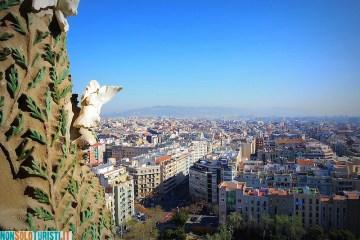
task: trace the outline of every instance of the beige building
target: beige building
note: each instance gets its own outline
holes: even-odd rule
[[[191,163],[194,163],[205,156],[212,148],[211,143],[210,143],[207,141],[192,141],[190,148],[191,158]]]
[[[157,193],[158,188],[161,182],[160,173],[160,166],[158,165],[153,165],[143,164],[141,165],[133,165],[127,166],[130,175],[133,176],[134,182],[134,188],[135,198],[138,199],[143,199],[147,197],[151,196]]]
[[[302,221],[304,226],[307,227],[314,225],[320,225],[321,221],[320,212],[320,195],[317,189],[307,188],[294,188],[290,190],[267,188],[261,189],[246,187],[246,184],[242,182],[222,182],[219,186],[219,219],[220,223],[224,223],[228,214],[235,211],[240,213],[245,218],[243,219],[253,221],[259,224],[263,216],[268,215],[272,216],[277,215],[298,216]]]
[[[153,147],[145,146],[128,146],[118,145],[114,145],[113,147],[112,145],[112,150],[111,157],[115,158],[118,160],[120,160],[124,158],[132,158],[147,153],[153,149]]]
[[[121,227],[134,216],[134,182],[132,176],[128,175],[126,168],[120,166],[116,167],[110,163],[109,164],[101,165],[93,169],[95,173],[99,178],[101,184],[105,189],[105,199],[107,208],[111,211],[113,222],[117,227]]]
[[[253,140],[246,142],[242,142],[240,145],[241,160],[244,161],[250,160],[250,156],[256,152],[256,141],[254,138]]]

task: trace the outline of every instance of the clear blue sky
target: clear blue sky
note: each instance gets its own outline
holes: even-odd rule
[[[117,112],[128,109],[160,105],[189,106],[220,106],[246,108],[286,108],[295,109],[302,113],[313,114],[343,114],[360,115],[360,0],[285,0],[279,1],[181,0],[109,0],[103,1],[81,0],[77,17],[69,17],[70,27],[68,43],[75,92],[81,93],[89,80],[96,79],[102,84],[123,86],[124,90],[111,102],[104,106],[104,112]]]

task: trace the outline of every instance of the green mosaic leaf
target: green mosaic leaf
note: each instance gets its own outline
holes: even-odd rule
[[[4,10],[8,9],[13,6],[19,5],[20,4],[20,0],[2,0],[4,1],[0,1],[0,10]]]
[[[36,227],[34,223],[33,216],[31,213],[27,213],[26,218],[26,222],[28,225],[30,231],[36,231]]]
[[[36,103],[31,97],[27,97],[27,98],[26,102],[29,109],[32,117],[41,121],[44,122],[45,118],[44,115],[40,109],[36,104]]]
[[[4,112],[0,111],[0,126],[2,124],[3,118],[3,113]]]
[[[72,178],[69,182],[69,184],[67,188],[67,190],[73,197],[75,199],[77,198],[78,190],[79,190],[79,186],[78,182],[73,179]]]
[[[11,49],[7,48],[2,48],[4,49],[0,51],[0,61],[5,61],[7,58],[11,53]]]
[[[35,45],[39,43],[49,35],[49,32],[44,32],[37,30],[35,39],[34,40],[33,45]]]
[[[47,119],[49,118],[51,110],[51,92],[49,88],[48,88],[46,92],[45,99],[45,112]]]
[[[62,90],[60,90],[56,87],[55,86],[55,90],[53,94],[54,100],[57,103],[59,103],[60,100],[64,98],[70,93],[71,93],[72,89],[72,85],[71,84],[67,86]]]
[[[15,35],[10,33],[4,32],[4,33],[0,33],[0,41],[6,41],[10,39]]]
[[[47,173],[45,169],[44,169],[40,166],[38,164],[35,160],[32,160],[32,164],[31,167],[22,166],[22,167],[28,174],[37,176],[42,178],[47,179]]]
[[[60,114],[60,129],[62,136],[66,137],[65,136],[67,131],[67,114],[64,109],[61,109]]]
[[[4,96],[0,96],[0,108],[4,106]]]
[[[44,50],[45,48],[45,52],[42,54],[42,58],[46,61],[48,62],[53,66],[55,65],[56,53],[53,51],[52,50],[50,45],[48,44],[46,44]]]
[[[36,63],[38,60],[40,56],[39,52],[38,54],[37,52],[35,56],[33,59],[31,66],[33,67]]]
[[[72,223],[70,223],[69,228],[69,229],[72,233],[74,236],[76,233],[76,228],[74,224]]]
[[[26,144],[27,146],[28,140],[26,139],[24,139],[20,144],[18,148],[17,149],[17,154],[18,158],[17,161],[22,161],[26,159],[31,155],[34,150],[34,147],[29,148],[31,149],[26,149]]]
[[[49,204],[50,202],[49,203],[49,198],[47,194],[40,189],[39,188],[35,188],[34,191],[34,196],[37,201],[44,204]]]
[[[18,72],[15,66],[16,65],[12,65],[10,71],[7,72],[5,77],[7,81],[7,88],[10,95],[13,99],[15,97],[16,93],[19,89]]]
[[[54,218],[52,214],[43,208],[36,208],[34,209],[35,213],[34,211],[34,216],[38,217],[38,218],[43,220],[46,221],[53,220]]]
[[[33,80],[33,81],[28,84],[28,89],[33,88],[35,88],[39,82],[43,80],[45,75],[45,69],[44,67],[40,69]]]
[[[16,64],[18,65],[25,70],[27,70],[27,66],[26,62],[25,57],[21,52],[19,49],[15,49],[13,48],[11,49],[12,53],[12,57],[14,58]]]
[[[38,132],[34,130],[30,130],[30,134],[31,133],[29,137],[30,138],[35,141],[41,144],[45,145],[46,143],[42,135]]]
[[[23,118],[22,114],[19,114],[16,118],[13,124],[7,133],[4,135],[8,136],[6,137],[7,141],[13,136],[15,136],[22,132],[23,130]]]
[[[60,75],[59,79],[60,83],[62,82],[69,76],[70,72],[69,68],[66,68]]]
[[[9,14],[12,16],[13,20],[11,24],[11,25],[14,29],[14,30],[23,35],[26,35],[26,33],[24,29],[20,23],[19,19],[18,18],[18,17],[11,13]]]

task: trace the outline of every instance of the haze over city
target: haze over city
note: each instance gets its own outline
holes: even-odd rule
[[[75,92],[82,93],[88,80],[95,79],[110,85],[120,84],[125,88],[113,101],[104,107],[104,113],[116,113],[126,110],[147,107],[166,105],[188,107],[228,107],[252,110],[259,114],[266,112],[285,114],[290,110],[301,115],[360,115],[360,106],[355,102],[360,102],[359,86],[360,50],[360,1],[347,1],[347,5],[340,1],[265,1],[258,2],[246,1],[109,1],[112,7],[100,12],[98,3],[88,1],[79,6],[79,16],[70,19],[70,23],[78,31],[70,31],[68,43]]]
[[[360,0],[259,0],[255,1],[175,0],[128,0],[114,1],[50,0],[0,0],[0,240],[106,240],[360,240],[359,216],[360,208]]]

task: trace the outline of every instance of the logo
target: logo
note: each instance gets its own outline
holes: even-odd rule
[[[62,231],[0,231],[0,240],[72,240],[72,232]]]

